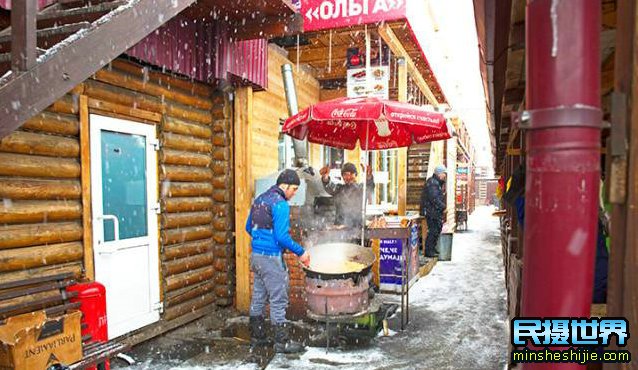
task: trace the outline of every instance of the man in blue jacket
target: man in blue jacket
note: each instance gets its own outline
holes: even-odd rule
[[[275,351],[279,353],[292,353],[304,351],[304,347],[299,343],[290,340],[288,324],[286,318],[286,309],[288,305],[289,274],[282,256],[285,248],[299,256],[302,263],[309,265],[309,254],[297,243],[290,237],[290,210],[287,201],[294,196],[300,184],[300,178],[294,170],[286,169],[279,174],[275,185],[256,198],[252,206],[245,230],[252,236],[252,244],[251,269],[254,273],[254,281],[250,312],[251,347],[268,345],[265,329],[264,311],[267,300],[270,304],[270,314],[271,322],[275,327]]]

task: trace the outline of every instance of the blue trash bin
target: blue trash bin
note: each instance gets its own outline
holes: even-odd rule
[[[453,233],[441,233],[438,243],[438,248],[439,254],[438,261],[450,261],[452,256]]]

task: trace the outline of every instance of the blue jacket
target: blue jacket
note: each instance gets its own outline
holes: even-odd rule
[[[283,254],[283,249],[287,249],[299,256],[304,253],[303,247],[294,241],[289,234],[290,224],[290,209],[285,197],[284,192],[275,185],[257,197],[252,205],[245,229],[252,238],[252,253],[277,256]]]

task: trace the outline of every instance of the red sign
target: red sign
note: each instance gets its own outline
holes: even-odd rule
[[[309,31],[334,28],[346,27],[355,25],[366,24],[399,19],[406,17],[406,0],[301,0],[301,13],[304,17],[304,30]]]

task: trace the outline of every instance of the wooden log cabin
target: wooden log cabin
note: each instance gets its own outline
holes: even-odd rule
[[[294,13],[288,2],[248,2],[236,13],[236,3],[220,8],[214,0],[187,9],[157,29],[150,20],[143,38],[131,47],[124,41],[116,46],[125,53],[90,72],[89,78],[79,80],[69,90],[50,82],[49,96],[61,92],[45,109],[37,110],[38,104],[10,90],[16,78],[29,90],[36,86],[26,69],[7,73],[0,88],[1,98],[18,98],[24,110],[2,122],[0,145],[0,282],[4,283],[68,272],[77,280],[98,281],[106,286],[110,338],[124,338],[131,345],[206,315],[217,307],[233,305],[235,292],[235,212],[233,132],[244,108],[232,103],[234,88],[240,102],[242,91],[259,91],[267,87],[268,46],[265,38],[279,33],[278,27]],[[93,7],[81,2],[50,2],[36,17],[44,19],[56,12],[66,22],[78,20],[68,15],[81,13],[92,30],[101,28],[92,22],[109,11],[108,1],[95,13],[86,13]],[[272,29],[247,23],[239,35],[236,27],[250,12],[259,12],[264,18],[273,20]],[[38,45],[53,45],[44,32],[38,32]],[[204,17],[217,9],[217,16],[233,13],[223,21]],[[1,76],[11,66],[0,58]],[[46,61],[39,60],[33,68],[46,68]],[[96,50],[91,59],[107,57]],[[269,106],[265,98],[260,109]],[[261,39],[242,41],[260,35]],[[56,50],[64,56],[66,48]]]
[[[150,26],[138,40],[128,39],[116,45],[117,55],[105,54],[85,78],[72,73],[64,83],[54,82],[45,70],[42,80],[52,86],[48,93],[58,96],[44,106],[12,89],[17,75],[32,90],[36,84],[25,71],[17,69],[0,88],[0,97],[19,97],[24,109],[14,113],[0,131],[0,281],[11,281],[69,271],[78,279],[102,281],[106,286],[108,311],[116,314],[121,306],[138,304],[146,307],[148,316],[118,325],[118,319],[109,317],[114,337],[125,336],[127,343],[137,343],[207,314],[219,306],[234,305],[241,312],[246,312],[250,301],[249,238],[243,231],[249,207],[254,195],[254,181],[289,165],[290,153],[280,156],[279,120],[288,116],[280,70],[282,63],[295,63],[295,81],[301,109],[317,101],[345,96],[345,89],[334,80],[345,80],[345,70],[336,59],[331,73],[326,72],[329,32],[306,34],[312,43],[299,48],[288,43],[267,44],[266,38],[299,32],[299,16],[288,3],[251,1],[217,7],[217,1],[205,1],[180,13],[164,25]],[[406,29],[405,20],[379,26],[373,31],[391,50],[394,63],[391,98],[421,104],[438,104],[446,101],[419,47]],[[406,210],[407,149],[388,157],[395,169],[395,203],[401,213]],[[291,300],[303,311],[303,275],[289,255],[292,283]],[[334,47],[343,50],[350,45],[361,46],[361,28],[335,31]],[[320,146],[310,145],[310,163],[318,169],[333,155]],[[31,62],[31,68],[72,68],[74,64],[50,60]],[[356,150],[344,153],[342,159],[359,164],[362,155]],[[126,291],[147,291],[151,299],[140,303]],[[443,157],[443,143],[433,143],[430,148],[433,157]],[[62,16],[72,2],[53,2]],[[245,15],[254,11],[264,16],[251,23]],[[376,167],[381,166],[381,158],[373,158]],[[214,13],[217,19],[205,17]]]

